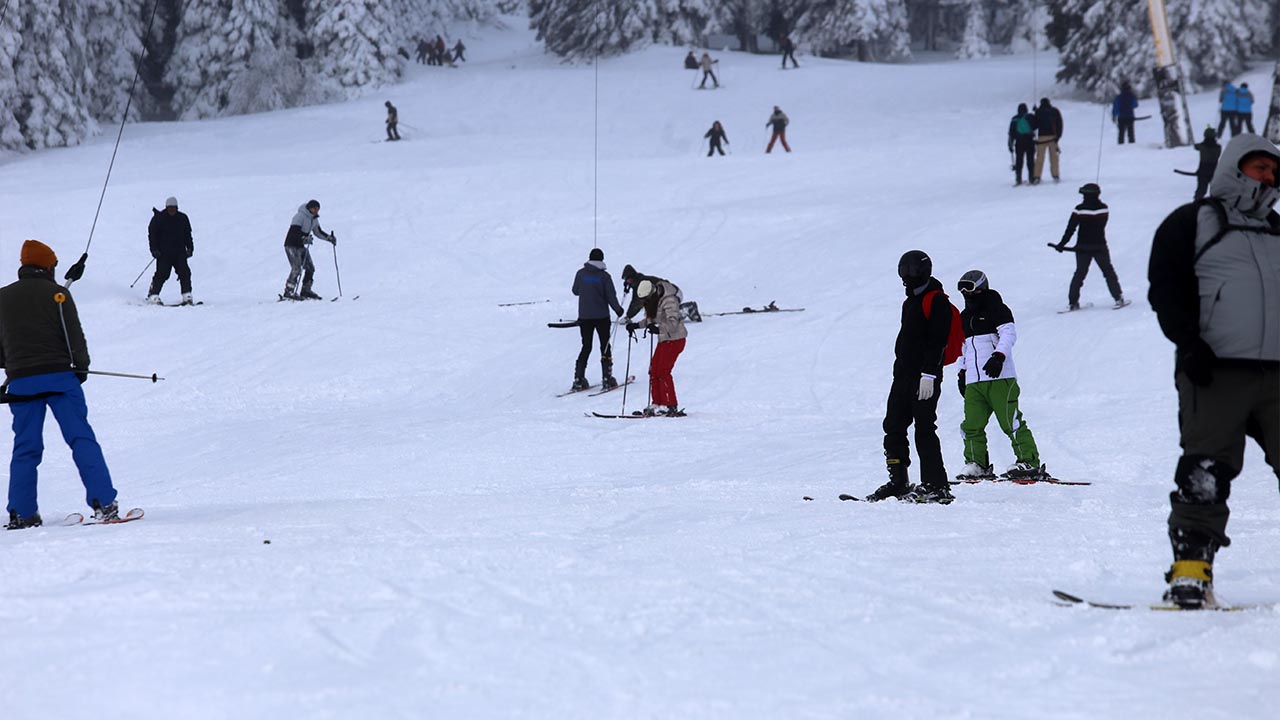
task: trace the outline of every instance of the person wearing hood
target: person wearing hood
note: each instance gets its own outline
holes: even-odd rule
[[[1105,235],[1105,230],[1109,217],[1109,207],[1100,200],[1101,187],[1095,183],[1088,183],[1078,189],[1084,200],[1074,208],[1063,236],[1058,244],[1052,247],[1060,253],[1068,249],[1075,253],[1076,269],[1070,283],[1068,294],[1068,310],[1080,310],[1079,300],[1080,292],[1091,265],[1095,262],[1102,272],[1114,301],[1114,308],[1119,309],[1129,304],[1124,298],[1118,278],[1111,261]],[[1064,246],[1079,229],[1079,235],[1076,246],[1072,249]]]
[[[618,384],[612,373],[612,359],[609,333],[611,328],[610,308],[620,317],[624,317],[624,311],[617,298],[615,287],[605,265],[603,251],[597,247],[589,252],[589,259],[576,273],[571,292],[578,297],[579,306],[578,323],[581,334],[581,350],[576,362],[572,391],[580,391],[590,387],[585,375],[586,366],[592,349],[593,335],[598,335],[601,349],[602,387],[606,391],[615,388]]]
[[[172,273],[176,271],[182,295],[181,305],[193,305],[191,272],[188,260],[193,254],[194,248],[191,224],[187,215],[179,210],[177,198],[172,196],[166,199],[164,212],[153,208],[153,216],[148,227],[149,250],[157,264],[146,299],[147,304],[161,305],[160,291]]]
[[[1203,141],[1193,146],[1199,153],[1199,162],[1196,172],[1197,186],[1193,200],[1201,200],[1206,194],[1217,165],[1222,149],[1216,139],[1217,135],[1213,127],[1206,127],[1203,133]]]
[[[9,477],[7,529],[14,530],[42,525],[37,499],[38,468],[44,452],[43,429],[47,411],[51,411],[61,430],[86,491],[86,501],[99,521],[118,518],[117,496],[101,448],[88,421],[86,399],[81,385],[88,377],[90,358],[76,305],[68,289],[58,284],[53,273],[58,261],[53,249],[36,240],[26,240],[21,247],[18,280],[0,290],[0,365],[5,369],[6,381],[0,391],[13,416],[14,439]]]
[[[323,298],[312,291],[315,267],[310,252],[313,235],[336,246],[336,233],[327,233],[321,228],[318,217],[321,203],[313,199],[300,207],[292,220],[286,235],[284,245],[291,269],[281,298],[291,300],[318,300]],[[297,288],[301,278],[301,290]]]
[[[728,144],[727,134],[719,121],[714,121],[710,129],[704,134],[704,138],[709,139],[709,149],[707,155],[710,158],[717,150],[722,157],[725,153],[721,143]]]
[[[964,400],[964,414],[961,427],[964,437],[965,467],[957,477],[961,480],[983,480],[996,478],[989,457],[985,429],[993,413],[1001,430],[1009,437],[1016,460],[1002,476],[1012,480],[1041,480],[1050,477],[1040,460],[1035,440],[1019,409],[1020,390],[1012,352],[1017,336],[1013,314],[996,290],[990,289],[988,277],[980,270],[971,270],[961,277],[957,285],[966,305],[961,312],[964,341],[957,380],[959,392]]]
[[[1240,124],[1237,116],[1238,104],[1238,89],[1230,82],[1226,82],[1220,92],[1219,98],[1220,104],[1220,123],[1216,130],[1216,134],[1220,138],[1225,137],[1224,130],[1229,127],[1233,138],[1240,133]]]
[[[1112,112],[1112,118],[1118,129],[1118,144],[1125,144],[1126,134],[1130,145],[1135,142],[1134,130],[1135,120],[1135,111],[1138,106],[1138,98],[1128,83],[1123,83],[1118,95],[1113,99]]]
[[[1063,131],[1063,119],[1060,111],[1050,103],[1047,97],[1042,99],[1034,115],[1037,137],[1035,141],[1036,145],[1035,171],[1031,180],[1032,184],[1038,184],[1042,176],[1046,154],[1049,158],[1051,174],[1055,182],[1059,182],[1059,144]]]
[[[901,256],[897,270],[905,290],[906,298],[902,305],[900,330],[895,343],[895,358],[884,423],[884,450],[889,481],[867,496],[868,502],[896,498],[918,502],[947,504],[953,500],[936,430],[937,408],[943,374],[944,354],[951,328],[952,308],[940,282],[932,276],[932,261],[924,251],[912,250]],[[916,449],[921,465],[919,487],[913,487],[909,481],[910,451],[906,430],[914,424]]]
[[[1213,563],[1217,549],[1231,544],[1226,532],[1231,482],[1242,470],[1246,438],[1251,437],[1261,446],[1266,461],[1280,479],[1280,300],[1280,217],[1275,210],[1280,197],[1280,149],[1257,134],[1241,134],[1226,144],[1212,180],[1208,198],[1176,208],[1155,231],[1149,265],[1149,299],[1165,336],[1175,344],[1175,381],[1179,406],[1178,423],[1182,453],[1176,465],[1168,526],[1173,555],[1165,599],[1184,608],[1213,607]]]
[[[682,294],[679,288],[669,281],[660,277],[639,273],[632,265],[628,264],[624,266],[621,276],[623,284],[624,295],[631,293],[632,295],[624,315],[618,319],[618,324],[625,324],[640,313],[644,306],[644,299],[633,293],[642,281],[648,280],[654,284],[663,283],[675,288],[675,295],[682,301]]]
[[[698,69],[699,65],[699,62],[692,49],[690,50],[684,60],[684,68],[694,70]]]
[[[651,337],[657,335],[659,339],[650,361],[650,404],[644,409],[643,414],[649,416],[683,417],[685,413],[679,408],[675,385],[672,374],[675,363],[686,346],[687,332],[684,322],[679,288],[669,281],[644,279],[636,284],[635,296],[642,304],[645,314],[644,323],[628,322],[625,327],[633,338],[635,331],[643,327]]]
[[[1016,180],[1015,185],[1022,185],[1022,170],[1025,162],[1029,181],[1034,178],[1033,154],[1035,147],[1034,133],[1035,127],[1035,116],[1028,112],[1028,106],[1024,103],[1020,103],[1017,108],[1017,114],[1010,120],[1007,143],[1009,152],[1014,155],[1013,168]]]

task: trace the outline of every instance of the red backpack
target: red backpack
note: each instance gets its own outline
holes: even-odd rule
[[[922,300],[922,308],[925,318],[929,319],[934,296],[941,295],[951,311],[951,322],[943,357],[943,365],[950,365],[957,361],[962,355],[964,339],[963,327],[960,312],[949,300],[945,294],[936,289],[925,294]]]

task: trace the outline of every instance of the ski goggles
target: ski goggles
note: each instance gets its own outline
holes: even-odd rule
[[[958,282],[957,287],[961,293],[967,294],[982,290],[987,287],[987,277],[980,271],[971,271],[964,274]]]

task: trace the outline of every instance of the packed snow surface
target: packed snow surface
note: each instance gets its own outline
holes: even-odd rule
[[[1178,448],[1171,350],[1146,302],[1145,265],[1155,225],[1194,191],[1195,151],[1162,149],[1158,119],[1138,124],[1138,145],[1116,146],[1108,109],[1053,86],[1051,57],[877,65],[805,58],[800,70],[779,71],[777,57],[717,53],[722,90],[695,91],[680,48],[654,48],[582,68],[546,58],[522,31],[471,38],[471,61],[459,69],[415,67],[405,84],[344,104],[203,122],[128,125],[76,295],[96,369],[162,375],[163,383],[96,377],[86,386],[91,415],[125,507],[144,506],[147,519],[122,526],[58,527],[56,520],[85,507],[71,458],[50,420],[40,496],[46,527],[0,534],[0,693],[6,718],[1170,718],[1268,718],[1280,704],[1280,611],[1152,614],[1055,607],[1051,588],[1124,603],[1158,601],[1170,556],[1164,522]],[[980,267],[1016,312],[1023,410],[1051,472],[1091,487],[960,485],[950,507],[839,502],[838,493],[867,494],[885,479],[881,425],[902,295],[895,261],[908,248],[928,250],[945,287]],[[544,325],[577,316],[569,284],[597,238],[616,281],[624,263],[672,280],[707,313],[776,302],[805,312],[711,318],[694,326],[674,374],[687,419],[623,421],[584,417],[622,409],[623,395],[553,397],[570,386],[578,332]],[[110,131],[81,147],[4,157],[0,165],[0,256],[14,271],[23,238],[47,241],[69,267],[84,248],[115,139]],[[1280,602],[1280,507],[1275,478],[1252,443],[1231,497],[1233,545],[1218,556],[1218,593],[1230,602]],[[1074,256],[1053,252],[1083,183],[1098,179],[1112,211],[1108,240],[1130,307],[1115,312],[1096,267],[1083,288],[1093,310],[1061,316]],[[195,226],[195,308],[144,307],[147,220],[171,193]],[[1061,184],[1013,189],[1004,136],[1016,103],[1051,96],[1065,113]],[[340,302],[276,303],[288,269],[281,242],[296,207],[314,196],[339,245],[316,244],[317,291]],[[946,370],[938,424],[950,473],[963,465],[954,367]],[[619,377],[631,363],[627,410],[644,405],[649,340],[628,346],[621,332],[614,351]],[[763,154],[773,104],[789,113],[792,153]],[[715,119],[724,122],[733,155],[707,159],[702,135]],[[385,99],[399,106],[404,142],[380,143]],[[1217,120],[1212,92],[1190,98],[1196,128]],[[994,421],[988,431],[998,470],[1014,460]],[[1243,77],[1265,96],[1265,67]]]

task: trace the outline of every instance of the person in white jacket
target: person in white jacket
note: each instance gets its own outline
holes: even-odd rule
[[[1012,480],[1035,480],[1048,478],[1047,472],[1041,463],[1033,435],[1024,420],[1018,404],[1020,391],[1012,355],[1016,332],[1013,314],[996,291],[990,289],[986,275],[981,270],[971,270],[961,277],[958,287],[966,302],[961,317],[965,338],[958,381],[959,390],[964,399],[964,418],[961,425],[964,437],[964,456],[966,464],[958,479],[971,481],[996,478],[989,459],[985,429],[993,413],[1003,432],[1010,438],[1016,461],[1001,477]]]

